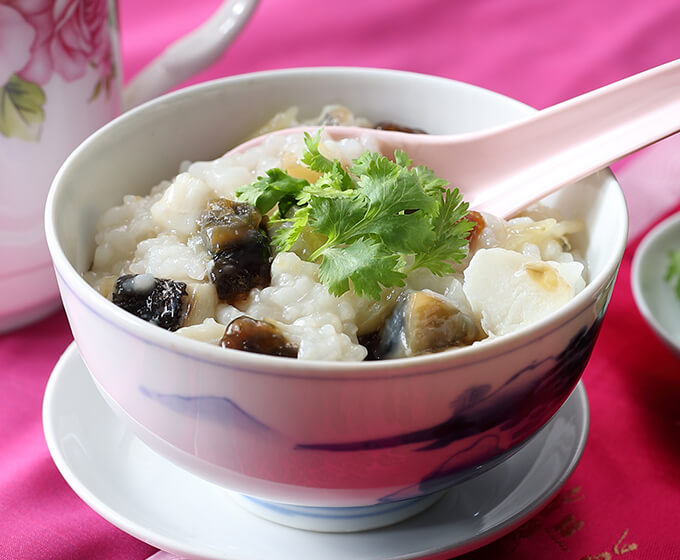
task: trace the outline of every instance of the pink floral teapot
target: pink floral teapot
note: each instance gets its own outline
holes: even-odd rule
[[[88,135],[126,109],[157,96],[215,61],[244,25],[255,8],[258,0],[231,0],[223,3],[214,15],[199,28],[169,47],[122,91],[116,4],[114,0],[0,0],[0,333],[45,316],[59,305],[56,283],[43,232],[43,206],[52,178],[67,155]]]

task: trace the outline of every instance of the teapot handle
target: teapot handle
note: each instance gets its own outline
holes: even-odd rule
[[[171,44],[161,54],[138,73],[123,90],[122,104],[125,111],[166,92],[174,86],[214,63],[232,42],[247,22],[258,4],[258,0],[226,0],[208,20],[196,29]]]

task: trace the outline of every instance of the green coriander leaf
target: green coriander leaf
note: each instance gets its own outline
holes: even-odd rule
[[[412,162],[403,151],[395,151],[395,162],[390,162],[388,158],[377,152],[372,152],[367,150],[361,154],[358,158],[353,161],[350,171],[354,176],[359,177],[368,173],[368,167],[381,163],[392,164],[385,167],[387,173],[393,166],[405,168],[409,168]]]
[[[321,179],[319,179],[319,182],[304,188],[297,197],[297,204],[300,206],[308,205],[313,197],[322,198],[355,198],[355,191],[351,190],[339,190],[335,188],[330,188],[320,183]]]
[[[664,280],[674,287],[677,298],[680,299],[680,248],[670,252],[669,257],[669,261]]]
[[[412,165],[412,161],[403,150],[395,150],[394,157],[394,161],[397,166],[404,168],[410,168]]]
[[[405,274],[397,270],[400,260],[398,255],[385,249],[381,244],[368,238],[362,238],[345,247],[332,247],[325,250],[319,270],[320,279],[328,288],[331,294],[338,296],[349,290],[351,281],[355,293],[360,296],[367,296],[374,299],[379,299],[383,288],[390,286],[404,286]]]
[[[312,196],[331,198],[346,196],[352,197],[356,186],[354,181],[337,161],[337,167],[330,172],[324,174],[312,185],[305,187],[297,197],[299,205],[308,204]]]
[[[407,214],[399,214],[383,216],[378,220],[370,220],[361,228],[360,235],[367,235],[372,234],[380,238],[381,242],[390,250],[398,253],[409,254],[420,251],[432,244],[434,240],[434,234],[427,215],[420,211]]]
[[[329,160],[319,152],[319,146],[321,134],[321,130],[318,130],[313,137],[308,133],[304,133],[304,140],[307,150],[301,160],[304,163],[311,169],[320,173],[327,173],[333,171],[335,165],[333,161]]]
[[[340,162],[336,160],[334,163],[334,167],[332,171],[326,175],[328,176],[328,180],[333,181],[341,191],[356,189],[356,182],[352,177],[343,167]],[[320,180],[322,183],[326,180],[324,175]]]
[[[409,169],[401,166],[398,162],[411,162],[404,155],[396,152],[397,161],[393,162],[378,154],[371,154],[363,159],[360,166],[353,167],[353,172],[360,170],[362,174],[358,177],[357,192],[366,199],[368,207],[364,219],[349,230],[352,235],[377,235],[388,248],[398,253],[409,253],[418,252],[433,242],[433,233],[425,215],[435,211],[437,201],[423,191],[415,174]]]
[[[236,193],[239,200],[247,202],[255,206],[260,213],[266,214],[283,200],[287,211],[294,202],[297,194],[301,192],[310,183],[306,180],[292,177],[282,170],[278,168],[267,170],[265,177],[260,177],[253,183],[241,187]],[[280,216],[285,215],[285,212],[281,212],[282,208],[280,208]]]
[[[309,207],[297,209],[292,219],[288,220],[282,220],[282,225],[276,229],[272,237],[272,241],[278,251],[289,251],[303,232],[307,226],[310,209]]]
[[[297,201],[296,197],[292,195],[286,195],[279,200],[278,204],[278,208],[279,216],[283,217],[288,215],[288,211],[296,205]]]
[[[365,173],[368,166],[374,159],[377,154],[367,150],[360,155],[357,159],[353,160],[352,165],[350,171],[354,176],[359,177]]]
[[[445,190],[441,195],[442,202],[436,215],[433,219],[433,223],[436,237],[451,237],[455,234],[465,234],[473,229],[474,224],[467,220],[463,221],[468,212],[468,204],[464,202],[461,194],[457,188],[454,188],[449,190]]]
[[[316,196],[311,198],[309,220],[310,224],[315,231],[328,237],[328,245],[345,243],[352,240],[351,230],[357,223],[361,223],[366,214],[366,202],[356,196],[352,197],[325,198]]]
[[[427,268],[437,275],[443,275],[454,271],[450,261],[460,261],[466,256],[468,244],[467,236],[474,226],[470,221],[464,219],[467,213],[468,204],[463,201],[458,189],[446,190],[440,194],[442,202],[432,220],[434,235],[434,242],[424,251],[416,255],[410,269]]]
[[[423,191],[417,179],[410,169],[393,162],[379,154],[370,154],[371,159],[361,166],[362,172],[358,180],[357,190],[367,197],[372,210],[372,217],[379,218],[385,215],[391,215],[405,211],[422,210],[427,213],[432,211],[436,207],[437,201]]]
[[[444,191],[448,185],[447,181],[436,176],[432,170],[424,166],[417,166],[411,170],[418,179],[424,192],[431,196],[435,196]]]

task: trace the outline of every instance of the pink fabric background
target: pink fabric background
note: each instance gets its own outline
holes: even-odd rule
[[[680,4],[675,0],[574,0],[567,2],[556,0],[388,0],[328,2],[317,0],[262,0],[250,24],[219,62],[190,81],[200,81],[244,72],[296,66],[337,65],[384,67],[442,75],[493,89],[541,108],[680,56]],[[527,524],[499,541],[464,557],[471,560],[524,559],[606,560],[624,554],[631,560],[680,558],[680,365],[646,327],[632,299],[629,279],[631,258],[641,235],[663,216],[680,209],[680,138],[671,138],[614,166],[627,195],[631,211],[631,239],[597,347],[584,377],[591,404],[591,431],[583,459],[555,501]],[[51,369],[72,338],[62,311],[40,323],[0,337],[0,560],[144,559],[156,550],[118,530],[89,509],[62,480],[46,450],[41,427],[42,394]],[[119,1],[125,78],[129,78],[177,37],[199,23],[218,6],[219,0],[123,0]]]

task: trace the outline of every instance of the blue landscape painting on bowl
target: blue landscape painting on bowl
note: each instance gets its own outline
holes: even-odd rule
[[[280,448],[280,460],[273,464],[256,460],[246,449],[234,456],[232,465],[222,464],[223,468],[247,472],[250,476],[285,485],[311,488],[373,490],[375,503],[407,499],[439,491],[487,470],[514,453],[545,425],[568,397],[584,370],[594,347],[606,304],[604,299],[601,311],[590,326],[581,328],[559,354],[536,361],[516,372],[502,385],[492,390],[486,383],[473,386],[450,402],[451,416],[442,422],[407,433],[397,433],[386,437],[341,442],[291,442],[273,426],[269,426],[252,415],[231,398],[166,394],[144,387],[139,388],[141,394],[162,407],[189,418],[198,417],[254,437],[260,444]]]
[[[413,452],[422,453],[449,447],[455,442],[478,436],[462,449],[458,450],[420,480],[419,484],[384,497],[381,501],[400,500],[439,491],[487,470],[515,452],[552,417],[575,387],[589,360],[600,328],[602,317],[598,317],[590,327],[581,329],[560,354],[530,365],[513,375],[504,385],[491,392],[489,385],[479,385],[466,391],[463,396],[451,404],[452,413],[449,419],[437,425],[416,431],[379,439],[340,443],[299,444],[298,449],[323,450],[338,453],[357,452],[414,445]],[[538,368],[547,370],[535,382],[527,385],[521,382],[523,375]]]

